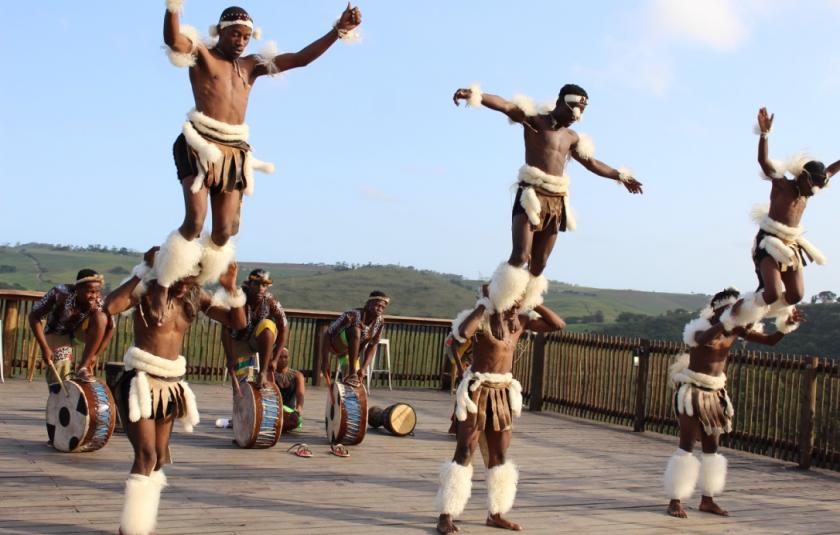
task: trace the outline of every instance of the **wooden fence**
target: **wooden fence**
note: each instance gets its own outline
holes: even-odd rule
[[[532,411],[546,410],[633,428],[640,432],[647,430],[675,435],[678,427],[672,411],[672,390],[668,383],[668,367],[673,357],[686,349],[681,343],[576,333],[555,333],[547,336],[530,334],[521,340],[514,361],[514,375],[522,382],[524,399]],[[740,351],[732,351],[728,367],[728,390],[736,409],[733,432],[721,439],[724,446],[798,463],[803,469],[813,465],[840,471],[840,363],[823,358]],[[449,366],[444,360],[442,348],[449,329],[449,320],[397,317],[386,317],[386,337],[390,340],[392,380],[396,387],[429,388],[450,388]],[[4,364],[6,375],[31,378],[41,374],[40,352],[28,326],[27,317],[39,292],[0,291],[0,316],[3,320]],[[316,385],[320,334],[339,313],[298,310],[286,310],[290,321],[289,349],[292,367],[300,370]],[[224,356],[219,339],[221,326],[202,317],[187,333],[183,353],[189,362],[188,373],[191,380],[221,381],[224,373]],[[100,374],[105,361],[120,360],[132,339],[132,318],[119,316],[116,320],[116,333],[97,368]],[[377,387],[384,379],[380,376],[373,379]]]

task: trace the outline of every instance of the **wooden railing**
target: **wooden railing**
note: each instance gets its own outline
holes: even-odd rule
[[[514,375],[522,382],[524,399],[532,411],[546,410],[633,428],[639,432],[647,430],[674,435],[678,430],[672,407],[673,392],[668,383],[668,367],[673,357],[686,349],[679,343],[576,333],[557,333],[547,336],[530,334],[521,340],[514,360]],[[813,465],[840,471],[840,363],[823,358],[740,351],[732,351],[728,368],[728,391],[736,409],[733,432],[721,438],[724,446],[798,463],[803,469]],[[449,388],[449,365],[444,360],[442,347],[449,330],[449,320],[386,316],[386,337],[390,340],[392,380],[397,387],[430,388]],[[3,319],[4,363],[6,375],[31,378],[42,373],[39,351],[26,322],[32,304],[42,293],[0,291],[0,315]],[[300,370],[316,385],[317,375],[320,334],[339,313],[287,309],[290,325],[289,349],[292,367]],[[220,381],[224,373],[224,355],[219,341],[220,325],[203,318],[192,326],[185,340],[183,352],[189,363],[190,380]],[[116,318],[116,333],[97,368],[101,374],[104,362],[120,360],[133,337],[131,317]],[[384,379],[378,377],[373,379],[376,386]]]

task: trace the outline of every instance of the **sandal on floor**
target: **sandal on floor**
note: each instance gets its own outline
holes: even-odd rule
[[[311,450],[306,443],[298,443],[291,445],[287,450],[287,452],[290,452],[299,457],[305,458],[309,458],[313,455]]]
[[[349,457],[350,454],[347,448],[341,444],[334,444],[330,446],[330,453],[338,457]]]

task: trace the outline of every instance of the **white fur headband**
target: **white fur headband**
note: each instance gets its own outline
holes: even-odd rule
[[[579,103],[587,101],[587,97],[581,95],[577,95],[569,94],[564,96],[564,101],[567,103]]]
[[[211,37],[217,37],[220,30],[233,25],[243,25],[253,30],[252,37],[257,40],[261,39],[262,35],[261,29],[259,27],[255,27],[252,21],[248,19],[239,19],[235,20],[228,20],[219,22],[218,25],[211,25],[208,30]]]

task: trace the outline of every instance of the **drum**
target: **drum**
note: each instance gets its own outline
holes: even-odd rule
[[[367,395],[364,385],[354,386],[337,382],[330,386],[334,400],[331,404],[329,396],[327,399],[325,415],[326,435],[331,444],[355,445],[362,442],[365,435],[367,423]]]
[[[280,438],[283,424],[283,409],[281,393],[275,385],[262,390],[255,382],[241,382],[240,387],[243,394],[241,398],[234,392],[233,420],[234,440],[241,448],[269,448],[274,446]]]
[[[73,380],[65,380],[64,383],[67,393],[62,389],[55,393],[50,393],[47,401],[46,414],[46,425],[49,438],[56,450],[66,452],[86,452],[95,451],[105,446],[112,435],[116,421],[116,408],[114,399],[108,387],[98,379],[90,383]]]
[[[368,416],[369,425],[374,428],[382,426],[393,435],[398,436],[405,436],[413,433],[416,425],[416,414],[414,410],[410,405],[403,403],[397,403],[384,409],[374,406],[370,408]]]
[[[104,364],[105,374],[105,380],[115,400],[117,399],[117,386],[125,372],[124,367],[124,363],[120,361],[121,362],[107,362]],[[124,433],[125,431],[122,421],[122,415],[120,415],[119,406],[116,413],[117,415],[117,419],[114,432],[120,433]]]

